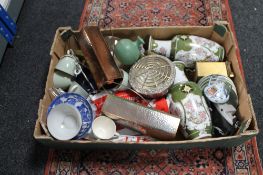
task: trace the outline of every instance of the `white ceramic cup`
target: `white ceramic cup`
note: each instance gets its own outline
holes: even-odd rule
[[[47,118],[47,126],[50,133],[53,137],[59,140],[69,140],[75,137],[79,132],[81,128],[82,124],[81,114],[79,112],[74,106],[67,104],[63,103],[58,105],[50,111],[50,112]]]
[[[66,90],[72,83],[71,76],[63,72],[59,71],[55,71],[53,75],[53,86],[56,88],[60,88],[64,90]]]
[[[77,67],[79,65],[78,60],[78,58],[74,55],[73,51],[68,50],[67,54],[62,57],[57,64],[55,68],[57,70],[59,70],[68,74],[72,76],[75,76]]]
[[[114,137],[119,136],[119,135],[116,131],[116,126],[113,120],[105,116],[99,116],[93,121],[92,126],[92,131],[95,138],[104,140],[113,138]]]
[[[68,92],[72,92],[80,95],[84,97],[88,97],[89,94],[88,93],[83,87],[76,82],[74,81],[69,88]]]

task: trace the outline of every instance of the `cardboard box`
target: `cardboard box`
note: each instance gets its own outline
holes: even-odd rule
[[[34,138],[38,141],[44,144],[52,147],[78,149],[96,149],[101,148],[122,149],[135,148],[133,149],[144,148],[180,148],[203,147],[230,147],[241,144],[258,134],[258,128],[250,97],[247,91],[246,85],[242,76],[237,55],[237,51],[232,32],[230,30],[228,24],[225,24],[225,30],[217,26],[207,26],[203,27],[199,26],[189,26],[167,27],[145,28],[123,28],[111,30],[104,30],[102,31],[104,35],[113,35],[118,37],[135,39],[138,35],[145,39],[150,35],[157,39],[169,39],[178,34],[186,34],[195,35],[207,38],[217,42],[225,47],[227,60],[231,62],[234,74],[235,73],[234,82],[237,87],[237,91],[239,96],[239,105],[237,115],[242,124],[242,126],[237,134],[233,136],[195,140],[183,140],[179,133],[175,141],[155,141],[143,143],[114,143],[107,141],[69,140],[71,141],[59,141],[54,139],[48,134],[46,124],[46,117],[47,109],[51,101],[50,97],[47,90],[53,86],[52,79],[54,68],[60,57],[64,55],[67,49],[71,48],[74,49],[79,49],[76,41],[74,37],[70,37],[68,41],[65,43],[61,37],[61,34],[71,30],[69,27],[62,27],[57,30],[56,33],[53,44],[50,52],[51,60],[46,85],[44,98],[40,100],[38,114],[38,118],[35,125]]]

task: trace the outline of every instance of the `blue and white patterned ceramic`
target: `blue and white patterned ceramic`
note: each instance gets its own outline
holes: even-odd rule
[[[69,104],[77,108],[81,115],[82,119],[82,125],[80,130],[76,137],[73,139],[79,139],[84,138],[87,134],[91,132],[91,128],[94,117],[95,116],[93,111],[91,105],[88,100],[87,100],[83,97],[80,95],[73,93],[64,93],[55,98],[52,102],[48,108],[47,116],[53,108],[54,108],[58,105],[64,103]]]

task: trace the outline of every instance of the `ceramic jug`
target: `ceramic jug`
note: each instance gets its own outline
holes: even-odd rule
[[[200,61],[214,62],[219,61],[223,61],[225,52],[223,47],[217,43],[211,40],[202,37],[191,35],[177,35],[171,40],[156,40],[151,37],[150,36],[148,50],[155,53],[163,55],[170,58],[170,59],[175,60],[183,61],[187,67],[193,68],[195,64],[195,62]]]
[[[196,139],[207,138],[211,137],[212,130],[211,115],[205,100],[202,95],[202,91],[196,83],[188,81],[188,82],[177,83],[171,87],[169,97],[171,102],[170,105],[170,113],[180,118],[181,131],[186,139]]]
[[[143,43],[144,45],[144,40],[142,38],[138,36],[136,41],[133,41],[129,39],[122,39],[118,41],[114,49],[114,53],[119,61],[124,65],[132,65],[139,59],[140,55],[140,47]]]

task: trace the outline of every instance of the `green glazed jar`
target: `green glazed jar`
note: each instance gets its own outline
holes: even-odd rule
[[[171,102],[170,107],[170,113],[180,118],[181,119],[180,123],[182,132],[186,139],[196,139],[207,138],[212,137],[211,132],[212,134],[212,127],[210,111],[209,110],[201,90],[197,84],[193,82],[187,81],[189,82],[184,82],[176,84],[171,87],[169,97]]]
[[[186,67],[190,68],[194,68],[195,64],[197,61],[212,62],[216,62],[223,61],[225,56],[225,51],[224,47],[214,41],[202,37],[191,35],[177,35],[171,40],[158,40],[154,39],[150,36],[148,48],[149,52],[151,53],[151,52],[159,54],[167,57],[171,59],[172,60],[178,61],[182,61],[184,62]]]
[[[144,40],[140,37],[138,36],[136,41],[133,41],[129,39],[123,39],[119,40],[115,47],[114,51],[114,55],[115,53],[117,59],[124,65],[132,65],[139,59],[140,55],[140,51],[139,49],[142,44],[144,44]]]

